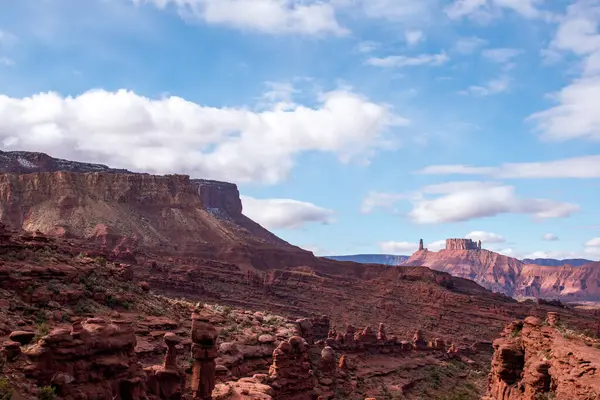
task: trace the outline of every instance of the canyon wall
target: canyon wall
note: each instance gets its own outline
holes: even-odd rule
[[[282,240],[242,214],[241,202],[235,185],[208,181],[193,181],[183,175],[156,175],[102,172],[83,173],[58,171],[22,174],[8,173],[0,174],[0,222],[31,232],[39,231],[48,235],[85,240],[105,252],[112,252],[115,256],[125,254],[132,256],[149,253],[193,256],[203,259],[215,259],[265,268],[315,264],[315,259],[312,254]]]
[[[487,394],[484,400],[519,400],[560,399],[579,400],[600,398],[600,341],[571,329],[562,323],[557,313],[551,312],[545,322],[536,317],[529,317],[522,321],[516,321],[508,325],[499,339],[495,340],[493,345],[495,350],[489,380]]]

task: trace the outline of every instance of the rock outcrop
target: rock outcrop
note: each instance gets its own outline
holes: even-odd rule
[[[556,314],[552,313],[545,323],[538,317],[529,317],[522,321],[516,321],[508,325],[500,338],[494,341],[494,355],[490,375],[486,400],[521,400],[560,399],[579,400],[600,398],[600,341],[584,336],[561,325]]]
[[[446,245],[445,250],[481,250],[481,243],[480,241],[477,243],[470,239],[446,239]]]
[[[600,263],[592,263],[579,266],[552,266],[528,265],[517,259],[481,248],[480,243],[476,243],[469,239],[447,239],[445,249],[435,252],[426,249],[417,251],[401,265],[410,266],[423,266],[448,273],[454,276],[473,280],[488,289],[514,297],[518,296],[557,299],[572,301],[580,300],[597,301],[600,297],[600,287],[594,283],[600,278]]]
[[[192,378],[192,388],[194,400],[212,400],[212,393],[216,383],[215,376],[216,368],[216,364],[215,360],[218,356],[217,340],[218,336],[218,331],[212,321],[212,317],[200,304],[192,315],[192,330],[191,334],[193,343],[192,348],[192,357],[194,360]]]
[[[117,320],[109,321],[99,318],[90,318],[83,322],[74,323],[71,329],[56,329],[29,348],[24,353],[31,362],[24,370],[26,376],[35,380],[39,386],[52,385],[60,397],[83,400],[91,398],[106,399],[140,399],[144,397],[146,376],[135,354],[136,336],[131,326]]]
[[[271,385],[276,391],[278,398],[294,400],[312,400],[314,397],[314,388],[315,384],[308,354],[308,345],[302,337],[294,336],[288,340],[280,343],[273,353],[273,363],[269,371]]]
[[[280,239],[242,214],[241,203],[235,185],[208,181],[191,180],[185,175],[158,175],[99,172],[82,173],[59,171],[24,174],[6,173],[0,174],[0,221],[9,225],[32,233],[38,231],[46,235],[81,239],[97,247],[100,251],[118,256],[126,255],[132,260],[138,254],[178,254],[269,268],[299,265],[313,265],[316,260],[313,255]]]

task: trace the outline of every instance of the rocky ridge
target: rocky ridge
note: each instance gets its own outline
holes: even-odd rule
[[[402,265],[409,266],[424,266],[449,273],[455,276],[470,279],[490,290],[518,298],[535,298],[558,299],[565,301],[578,301],[583,300],[596,301],[600,300],[600,287],[595,283],[600,277],[600,263],[591,263],[578,266],[543,266],[531,264],[525,264],[517,259],[484,249],[480,249],[472,243],[463,244],[454,242],[458,239],[449,239],[449,247],[436,252],[425,249],[416,252]]]
[[[583,400],[600,398],[600,340],[589,336],[598,337],[599,332],[583,333],[572,330],[562,323],[558,315],[550,312],[545,321],[537,317],[529,317],[522,321],[515,321],[507,326],[499,339],[493,343],[495,351],[485,400],[523,400],[556,399]]]

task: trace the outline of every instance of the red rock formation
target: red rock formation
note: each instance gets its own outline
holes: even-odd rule
[[[145,369],[147,376],[147,384],[148,392],[153,394],[164,400],[177,400],[181,398],[185,389],[185,373],[177,366],[177,352],[175,346],[182,341],[174,333],[166,333],[163,338],[167,348],[164,360],[163,365],[156,365]]]
[[[446,245],[445,250],[477,250],[481,248],[477,243],[470,239],[446,239]]]
[[[545,297],[554,299],[563,297],[569,301],[578,300],[590,300],[595,301],[600,299],[600,287],[594,283],[600,278],[600,263],[594,263],[577,267],[567,266],[551,267],[535,265],[525,265],[519,260],[487,250],[471,251],[479,249],[479,245],[464,239],[447,239],[446,249],[435,252],[422,250],[416,252],[402,264],[406,266],[423,266],[448,273],[454,276],[473,280],[490,290],[512,296]]]
[[[314,395],[314,381],[308,355],[308,346],[304,339],[295,335],[287,341],[282,341],[273,353],[273,363],[269,371],[271,385],[282,399],[299,400],[311,400]]]
[[[313,255],[280,239],[243,215],[236,185],[207,181],[193,181],[182,175],[157,176],[142,174],[112,173],[82,173],[62,172],[40,172],[22,175],[8,173],[0,174],[0,220],[12,226],[31,232],[40,231],[45,234],[73,237],[87,240],[105,252],[132,259],[140,252],[159,254],[184,254],[239,263],[263,268],[300,265],[313,265],[316,260]]]
[[[336,365],[336,358],[334,349],[328,346],[325,346],[321,353],[321,370],[327,372],[334,370]]]
[[[422,333],[420,329],[417,329],[414,334],[413,337],[412,341],[413,345],[413,348],[417,350],[422,350],[427,348],[427,343],[423,338],[423,337]]]
[[[27,377],[35,379],[40,386],[51,385],[56,388],[58,396],[74,399],[102,398],[107,399],[141,399],[144,394],[145,374],[134,353],[136,338],[131,326],[116,321],[108,322],[99,318],[91,318],[85,322],[74,323],[72,329],[55,329],[33,346],[28,348],[24,353],[33,363],[24,369]]]
[[[380,341],[386,341],[387,339],[387,337],[385,331],[385,325],[382,323],[380,323],[378,328],[377,339]]]
[[[494,342],[495,351],[485,400],[531,400],[556,398],[573,400],[594,399],[600,398],[600,380],[598,376],[600,367],[600,343],[584,336],[566,335],[549,325],[544,325],[539,317],[527,317],[524,322],[516,321],[507,326],[501,337]],[[549,320],[555,317],[549,315]]]
[[[213,316],[199,304],[192,316],[192,356],[194,360],[192,382],[192,388],[194,400],[211,400],[212,396],[212,392],[215,386],[216,359],[218,355],[218,350],[216,346],[216,342],[218,337],[218,330],[212,322]]]

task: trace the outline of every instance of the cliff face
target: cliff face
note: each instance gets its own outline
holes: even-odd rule
[[[501,337],[494,342],[495,353],[493,358],[487,393],[483,400],[519,400],[560,399],[579,400],[600,398],[600,349],[600,341],[576,332],[561,324],[556,313],[549,313],[545,323],[536,317],[529,317],[522,321],[516,321],[507,326]]]
[[[503,293],[511,296],[515,294],[518,283],[517,279],[520,275],[523,265],[519,260],[483,249],[481,250],[443,250],[436,252],[425,250],[415,252],[403,265],[412,266],[424,266],[449,273],[452,275],[473,280],[491,290]]]
[[[260,267],[277,267],[283,264],[300,265],[313,263],[314,258],[311,253],[302,250],[278,238],[243,215],[236,185],[215,182],[193,181],[182,175],[157,176],[144,174],[115,173],[38,172],[26,174],[0,173],[0,221],[31,232],[38,231],[49,235],[82,238],[99,245],[105,250],[118,253],[148,251],[164,254],[191,255],[198,257],[258,265]]]
[[[600,263],[592,263],[577,267],[569,266],[563,266],[553,267],[525,264],[517,259],[487,250],[449,250],[445,249],[438,252],[424,250],[415,252],[403,265],[412,266],[424,266],[449,273],[455,276],[473,280],[490,290],[500,292],[513,297],[532,297],[571,300],[600,300],[600,288],[596,282],[600,282]]]

